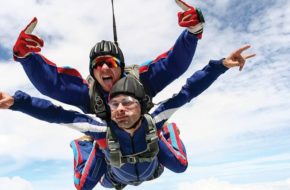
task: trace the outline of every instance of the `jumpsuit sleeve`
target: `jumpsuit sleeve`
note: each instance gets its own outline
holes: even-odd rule
[[[88,112],[90,106],[89,105],[90,100],[89,95],[89,87],[86,81],[82,77],[78,71],[72,68],[66,67],[57,67],[57,65],[50,61],[40,54],[36,53],[33,53],[25,58],[17,58],[16,61],[20,62],[23,67],[26,74],[32,83],[36,88],[40,92],[44,95],[52,98],[64,103],[79,107],[82,110],[86,113]]]
[[[201,70],[195,72],[192,76],[187,79],[186,83],[179,92],[179,93],[174,95],[169,99],[160,104],[156,110],[152,114],[153,117],[156,123],[157,128],[160,129],[163,125],[171,116],[175,111],[186,103],[191,101],[192,99],[196,97],[209,87],[221,74],[222,74],[229,69],[222,64],[222,60],[211,60],[208,65],[207,65]]]
[[[106,123],[100,120],[101,119],[97,120],[87,115],[71,110],[66,110],[59,106],[54,105],[53,103],[47,100],[39,98],[33,97],[21,91],[17,91],[14,95],[14,104],[9,108],[12,110],[21,112],[31,116],[37,119],[51,123],[61,124],[79,131],[93,137],[93,138],[98,139],[104,138],[107,127],[106,128]]]
[[[141,65],[139,69],[140,79],[146,89],[151,97],[153,97],[181,75],[187,70],[192,61],[197,45],[198,39],[195,35],[191,33],[186,30],[184,30],[179,37],[172,48],[168,51],[160,55],[156,59],[147,62]]]

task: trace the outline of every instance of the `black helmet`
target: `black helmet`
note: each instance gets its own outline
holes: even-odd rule
[[[93,73],[92,62],[95,58],[99,56],[110,55],[114,57],[115,57],[120,60],[121,64],[121,69],[123,73],[123,71],[125,66],[123,53],[122,52],[120,48],[114,43],[110,41],[108,41],[102,40],[102,41],[97,43],[91,50],[90,55],[90,73],[92,77],[93,75]]]
[[[144,87],[143,86],[140,81],[135,78],[131,76],[121,78],[117,83],[115,83],[110,92],[109,98],[111,99],[115,97],[120,94],[127,95],[131,96],[138,100],[141,106],[141,114],[144,114],[146,111],[146,105],[148,101],[148,97],[145,93]]]

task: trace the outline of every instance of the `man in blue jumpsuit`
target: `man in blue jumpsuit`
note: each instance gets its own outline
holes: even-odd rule
[[[167,134],[165,128],[161,134],[160,131],[170,116],[180,107],[198,95],[208,87],[223,73],[229,68],[239,66],[242,70],[246,59],[255,56],[254,54],[246,55],[241,55],[241,52],[249,48],[251,46],[244,46],[231,54],[225,59],[218,61],[212,61],[205,67],[201,70],[196,72],[189,78],[179,93],[163,103],[151,114],[155,122],[158,133],[158,143],[159,151],[157,157],[152,154],[148,157],[143,158],[143,162],[139,163],[137,159],[132,159],[132,155],[138,155],[137,153],[145,152],[148,142],[144,140],[146,135],[146,126],[148,126],[148,120],[140,117],[145,111],[144,107],[146,99],[144,94],[139,95],[136,93],[128,93],[128,91],[114,87],[111,92],[111,98],[109,103],[112,111],[112,120],[106,123],[94,120],[94,119],[74,111],[65,111],[60,107],[54,106],[51,102],[37,98],[33,98],[22,92],[18,91],[13,98],[1,92],[0,104],[0,108],[9,108],[13,110],[21,111],[39,119],[55,123],[60,123],[65,124],[95,138],[97,145],[101,148],[108,163],[108,168],[103,170],[98,170],[98,176],[103,176],[100,183],[106,187],[122,187],[127,184],[136,185],[160,175],[162,171],[162,165],[175,172],[184,172],[187,166],[187,161],[184,147],[178,136],[177,132]],[[111,144],[106,137],[107,130],[106,126],[110,126],[111,131],[118,137],[121,152],[123,156],[127,157],[128,162],[122,163],[118,166],[111,162],[110,151],[107,146]],[[140,114],[129,114],[129,110],[140,110],[135,112]],[[123,78],[119,83],[124,84],[127,78]],[[85,171],[81,175],[93,175]],[[133,99],[122,96],[118,95],[130,95]],[[133,139],[134,148],[129,144]],[[88,184],[82,189],[90,189]],[[168,144],[170,138],[174,143]],[[179,162],[182,158],[185,162]],[[132,174],[128,177],[126,173]],[[181,158],[175,156],[178,154]],[[92,153],[97,153],[93,150]],[[97,127],[92,126],[97,125]]]
[[[20,34],[13,48],[14,58],[17,62],[20,62],[33,85],[43,94],[59,101],[79,107],[85,113],[92,113],[88,82],[80,74],[77,70],[65,67],[66,68],[59,67],[39,53],[44,44],[43,40],[32,34],[38,20],[35,17]],[[193,7],[188,6],[188,10],[179,15],[179,24],[188,28],[183,31],[171,49],[151,61],[146,62],[139,67],[139,77],[147,92],[150,97],[154,97],[158,93],[174,80],[186,71],[192,61],[196,49],[198,38],[201,38],[203,23],[204,21],[201,12]],[[89,68],[91,77],[95,79],[98,84],[97,87],[104,98],[106,102],[108,93],[114,83],[122,77],[126,75],[124,72],[125,62],[123,54],[120,48],[112,42],[108,41],[101,41],[94,46],[90,53],[90,63]]]

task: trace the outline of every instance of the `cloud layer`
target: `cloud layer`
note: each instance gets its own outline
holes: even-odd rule
[[[181,137],[186,145],[190,164],[187,172],[183,174],[174,174],[168,171],[159,179],[137,187],[128,187],[128,189],[159,189],[167,185],[173,189],[194,189],[198,190],[219,189],[284,190],[289,189],[290,163],[290,125],[290,98],[290,69],[289,65],[290,35],[289,16],[290,2],[286,0],[252,1],[225,0],[219,1],[210,0],[206,1],[187,1],[203,9],[206,20],[206,27],[192,64],[187,72],[155,98],[155,102],[165,99],[178,90],[188,76],[205,65],[209,59],[219,59],[227,56],[234,50],[245,44],[251,44],[252,48],[246,53],[257,53],[256,57],[248,61],[243,73],[233,68],[218,79],[207,91],[177,112],[172,119],[181,128]],[[88,53],[94,44],[103,39],[112,40],[112,20],[110,2],[103,0],[87,0],[83,2],[72,0],[49,1],[45,0],[7,1],[0,0],[1,5],[0,12],[0,77],[0,90],[13,94],[15,90],[20,89],[36,96],[44,97],[36,91],[27,78],[20,65],[12,60],[12,49],[19,33],[35,15],[40,20],[34,32],[45,40],[45,44],[42,53],[60,66],[68,65],[77,68],[85,78],[88,74]],[[0,189],[25,190],[37,189],[46,190],[49,184],[53,184],[55,190],[73,189],[72,178],[72,155],[69,145],[69,141],[82,135],[65,128],[40,122],[22,114],[0,110],[0,176]],[[173,1],[137,0],[115,0],[115,9],[119,41],[121,47],[124,52],[127,64],[140,64],[157,56],[170,48],[183,29],[178,26],[176,14],[180,11]],[[29,167],[39,168],[38,171],[30,171]],[[32,166],[32,161],[39,164]],[[65,105],[66,108],[76,109]]]

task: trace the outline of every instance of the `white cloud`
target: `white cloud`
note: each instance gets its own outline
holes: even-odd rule
[[[214,178],[207,178],[209,179],[205,179],[194,182],[189,182],[182,184],[180,184],[178,189],[183,190],[189,190],[193,189],[198,190],[221,190],[219,189],[228,190],[241,190],[245,189],[258,190],[288,190],[290,187],[290,180],[274,182],[272,183],[266,183],[262,184],[258,183],[254,184],[234,184]]]
[[[30,182],[26,180],[19,177],[15,177],[9,178],[5,177],[1,177],[0,180],[0,189],[3,190],[33,190],[33,188]]]
[[[249,156],[244,156],[242,153],[243,149],[240,149],[240,154],[236,152],[229,156],[224,155],[224,158],[220,159],[223,153],[222,154],[215,152],[212,155],[210,152],[206,155],[211,157],[211,159],[205,156],[203,157],[194,155],[190,157],[190,166],[186,172],[192,174],[191,176],[184,176],[182,181],[195,181],[211,177],[218,178],[221,180],[228,181],[234,183],[239,183],[243,184],[248,183],[259,183],[273,182],[281,180],[278,176],[283,172],[287,178],[290,174],[289,172],[290,164],[290,153],[283,154],[279,154],[272,156],[258,155],[257,158],[249,158]]]
[[[8,129],[2,131],[0,137],[0,153],[3,155],[8,156],[12,158],[16,161],[23,161],[31,159],[38,159],[42,160],[47,159],[59,159],[72,160],[72,152],[69,145],[70,141],[81,136],[82,134],[78,132],[61,125],[51,124],[39,121],[29,116],[20,113],[9,111],[2,111],[1,109],[0,114],[5,112],[5,116],[2,116],[2,120],[0,121],[0,125]]]
[[[262,184],[235,184],[231,181],[241,181],[243,174],[258,168],[264,170],[265,176],[260,181],[267,181],[272,172],[273,166],[259,165],[264,157],[270,158],[280,169],[289,167],[289,159],[286,155],[290,152],[285,150],[289,144],[287,133],[282,134],[283,130],[289,131],[290,102],[289,98],[289,40],[289,18],[290,3],[286,0],[279,1],[266,8],[262,1],[252,2],[244,2],[257,10],[256,14],[247,14],[246,10],[234,15],[229,14],[233,11],[244,6],[242,1],[235,1],[235,7],[231,7],[233,3],[229,0],[217,1],[210,0],[193,2],[204,10],[206,21],[206,26],[203,37],[199,44],[193,63],[184,76],[167,88],[156,98],[156,102],[163,99],[173,92],[177,92],[188,76],[205,65],[209,59],[218,59],[226,56],[235,49],[246,43],[250,43],[252,47],[248,52],[257,53],[257,57],[248,62],[244,71],[240,73],[235,69],[229,71],[219,79],[206,92],[176,113],[172,119],[180,127],[182,139],[185,143],[192,164],[203,162],[212,164],[217,160],[221,162],[231,161],[235,159],[234,155],[243,156],[240,163],[236,163],[231,179],[207,178],[212,165],[207,168],[196,168],[200,173],[187,172],[188,177],[207,176],[180,186],[180,188],[201,190],[212,189],[224,189],[283,190],[289,187],[289,180]],[[89,0],[82,2],[75,0],[62,0],[53,2],[45,0],[9,1],[0,0],[1,5],[0,12],[0,26],[1,30],[0,39],[1,46],[11,49],[19,33],[34,16],[38,16],[39,22],[34,32],[46,40],[42,53],[60,66],[68,65],[77,68],[85,78],[88,73],[88,56],[90,49],[94,44],[102,39],[112,40],[112,23],[110,2],[106,0]],[[163,1],[149,0],[143,1],[121,0],[115,2],[117,25],[119,41],[128,64],[135,64],[151,59],[170,48],[179,34],[182,30],[177,24],[176,12],[180,9],[174,5],[174,1]],[[16,165],[0,169],[2,174],[13,172],[16,176],[19,168],[23,168],[31,159],[40,160],[50,159],[57,160],[71,160],[70,140],[81,135],[69,129],[55,125],[49,126],[24,115],[6,111],[0,111],[0,124],[1,128],[0,143],[0,155],[12,159]],[[10,62],[0,64],[0,89],[12,93],[19,88],[35,95],[40,95],[33,88],[19,64]],[[249,25],[241,31],[242,24],[238,27],[234,19],[238,15],[243,15],[244,20],[250,20]],[[158,185],[164,186],[171,179],[166,175],[158,180]],[[277,180],[285,179],[285,175],[276,172]],[[254,160],[258,158],[255,152],[262,153],[260,162]],[[216,165],[213,169],[222,169],[228,165]],[[16,183],[14,178],[4,180]],[[50,183],[42,181],[39,186]],[[272,149],[282,150],[277,153]],[[180,175],[174,174],[176,178]]]
[[[28,84],[29,84],[29,80],[26,75],[22,70],[23,70],[21,65],[20,64],[16,64],[11,61],[7,61],[9,62],[1,63],[0,66],[0,71],[1,81],[0,83],[1,87],[1,91],[5,91],[11,93],[15,91],[15,87],[20,87],[22,88]],[[26,88],[32,87],[31,85]]]

